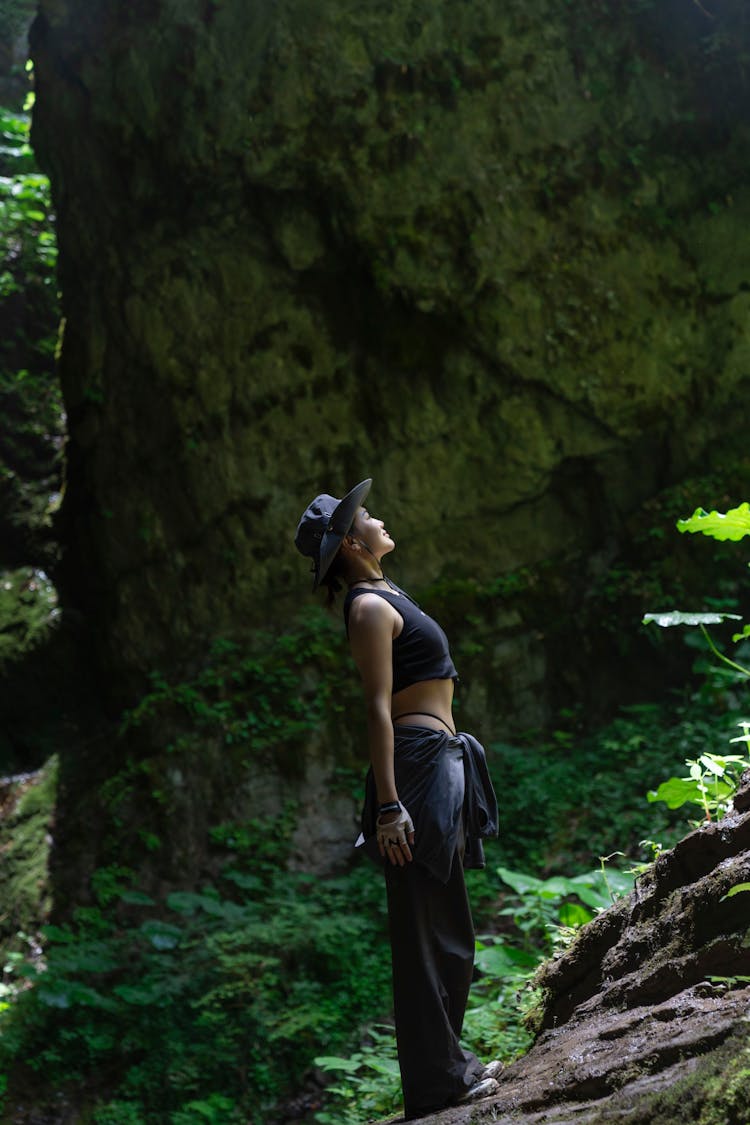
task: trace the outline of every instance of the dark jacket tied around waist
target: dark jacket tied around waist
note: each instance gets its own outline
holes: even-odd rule
[[[482,838],[498,835],[498,808],[488,772],[483,747],[471,734],[460,732],[456,735],[419,726],[396,725],[394,755],[395,780],[400,801],[411,815],[415,829],[414,860],[445,884],[449,879],[453,857],[459,844],[464,843],[463,865],[468,869],[485,866]],[[372,770],[367,773],[362,822],[362,832],[356,843],[377,863],[385,862],[380,856],[375,835],[378,804]],[[462,830],[466,839],[458,841]]]

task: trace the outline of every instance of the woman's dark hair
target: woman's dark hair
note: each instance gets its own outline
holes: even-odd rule
[[[346,577],[346,565],[339,550],[325,575],[321,580],[320,585],[326,587],[327,593],[325,605],[328,608],[332,607],[335,601],[336,596],[341,590]]]

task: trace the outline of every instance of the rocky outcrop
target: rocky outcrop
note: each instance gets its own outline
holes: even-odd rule
[[[456,3],[419,0],[370,8],[349,0],[247,4],[239,0],[93,5],[87,0],[42,0],[32,37],[37,87],[34,144],[52,179],[58,214],[65,321],[61,369],[70,427],[64,518],[63,598],[89,617],[113,693],[142,685],[144,670],[189,666],[216,636],[239,636],[261,623],[282,622],[309,597],[307,571],[290,546],[293,527],[310,494],[374,475],[373,503],[401,542],[399,573],[406,585],[469,577],[491,582],[516,568],[616,547],[629,513],[667,484],[745,440],[747,391],[750,259],[738,234],[750,207],[742,133],[748,91],[732,46],[744,20],[742,0],[727,2],[715,20],[690,2],[575,6],[558,0]],[[567,605],[571,590],[563,583],[556,606]]]
[[[747,1120],[747,1083],[750,1072],[750,890],[731,891],[750,882],[750,774],[746,774],[732,813],[720,822],[706,824],[691,833],[638,878],[634,892],[585,927],[570,949],[543,968],[539,982],[544,991],[540,1033],[530,1052],[500,1075],[500,1095],[470,1109],[447,1111],[427,1119],[433,1125],[466,1125],[470,1122],[492,1121],[500,1125],[598,1125],[626,1119],[632,1125],[674,1125],[675,1121],[705,1125],[744,1125]]]

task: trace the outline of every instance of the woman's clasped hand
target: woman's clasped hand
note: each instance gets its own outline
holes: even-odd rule
[[[391,805],[382,807],[376,821],[376,835],[381,856],[389,858],[391,863],[403,866],[405,862],[412,860],[412,853],[409,845],[414,843],[414,825],[408,812],[400,802],[395,802]]]

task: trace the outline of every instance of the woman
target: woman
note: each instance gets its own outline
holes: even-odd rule
[[[481,746],[472,736],[454,731],[452,702],[456,673],[443,629],[382,573],[381,560],[396,547],[385,526],[362,506],[372,483],[368,478],[339,500],[325,493],[313,499],[299,522],[295,542],[300,552],[313,560],[314,586],[327,585],[330,602],[343,583],[349,588],[343,608],[351,650],[362,678],[366,703],[370,762],[359,844],[384,866],[387,893],[397,1042],[406,1119],[497,1092],[498,1062],[485,1065],[458,1044],[473,970],[474,932],[463,875],[465,866],[483,866],[482,836],[497,834],[497,808]]]

